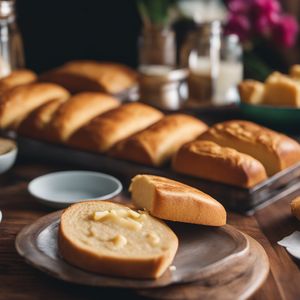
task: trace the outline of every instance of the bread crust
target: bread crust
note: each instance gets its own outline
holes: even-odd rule
[[[137,132],[142,130],[160,120],[163,116],[161,112],[147,105],[140,103],[128,103],[130,104],[125,104],[115,109],[103,114],[96,118],[73,134],[66,143],[72,146],[78,148],[95,152],[105,152],[108,150],[118,142]]]
[[[132,180],[130,188],[132,195],[133,204],[140,209],[140,200],[136,195],[135,191],[138,180],[144,177],[154,188],[154,194],[151,205],[149,204],[150,209],[149,210],[150,214],[156,217],[166,220],[213,226],[222,226],[226,224],[226,212],[223,206],[216,200],[210,196],[196,189],[182,183],[167,178],[151,175],[137,175]]]
[[[76,61],[71,61],[56,69],[48,72],[40,76],[40,80],[52,82],[62,85],[71,92],[74,93],[85,91],[97,91],[112,94],[118,94],[132,87],[137,84],[137,72],[126,66],[121,64],[106,62],[100,62],[89,60],[80,60]]]
[[[4,129],[9,128],[17,128],[20,123],[34,110],[40,106],[52,100],[57,99],[67,99],[69,96],[69,92],[62,87],[55,84],[49,83],[31,83],[33,84],[22,85],[10,90],[3,95],[0,100],[0,128]]]
[[[263,103],[264,97],[264,84],[258,81],[254,80],[243,80],[238,86],[238,88],[240,96],[242,102],[253,104],[259,104]]]
[[[157,166],[161,165],[171,158],[174,153],[185,143],[193,140],[208,128],[206,124],[194,117],[182,114],[172,114],[165,117],[153,125],[141,132],[119,143],[112,149],[110,154],[115,157],[149,165]]]
[[[282,134],[248,121],[238,120],[232,120],[216,124],[200,136],[199,139],[212,141],[221,146],[233,148],[240,152],[245,153],[255,158],[263,164],[269,177],[274,174],[299,162],[300,160],[300,146],[298,142],[283,134]]]
[[[66,99],[55,99],[46,103],[39,107],[28,115],[21,123],[17,130],[18,133],[25,136],[36,139],[50,141],[54,141],[50,137],[48,130],[48,125],[56,111],[59,107]]]
[[[169,249],[164,250],[160,255],[153,255],[136,257],[132,257],[103,253],[89,247],[84,247],[68,234],[68,228],[70,225],[69,219],[72,214],[83,205],[97,204],[97,201],[87,201],[85,202],[75,204],[65,210],[61,217],[61,221],[59,229],[58,241],[60,253],[66,261],[82,269],[106,275],[125,277],[140,279],[151,279],[160,277],[171,263],[176,253],[178,246],[178,239],[171,229],[169,228],[163,223],[157,220],[167,230],[172,242],[170,245]],[[110,205],[110,201],[100,201],[103,203]],[[123,205],[114,203],[114,206],[123,207]]]
[[[188,143],[181,147],[174,157],[172,163],[172,168],[177,172],[198,177],[241,187],[249,188],[267,179],[266,171],[261,163],[249,155],[239,152],[231,148],[222,147],[210,141],[203,141],[199,140]]]
[[[117,107],[120,105],[120,102],[116,99],[106,94],[95,92],[83,92],[73,96],[66,102],[58,108],[49,124],[49,133],[52,140],[60,141],[64,142],[77,130],[81,127],[85,125],[90,121],[97,116],[101,114]]]
[[[10,73],[9,75],[4,77],[0,79],[0,97],[7,91],[17,86],[18,86],[31,83],[37,80],[37,76],[33,71],[25,69],[18,69],[20,70],[15,70]]]

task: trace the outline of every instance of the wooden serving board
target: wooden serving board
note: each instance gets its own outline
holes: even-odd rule
[[[227,208],[234,211],[251,214],[256,210],[291,194],[300,189],[300,163],[278,173],[250,189],[236,187],[224,184],[193,177],[177,174],[171,170],[170,166],[165,166],[161,168],[150,167],[135,163],[116,159],[100,154],[87,152],[74,149],[61,145],[51,144],[22,137],[18,137],[19,154],[23,157],[38,161],[69,164],[81,167],[111,174],[118,177],[127,187],[131,178],[138,174],[151,174],[168,177],[182,182],[197,188],[213,196]]]
[[[19,254],[30,264],[36,268],[58,279],[72,283],[103,287],[131,288],[141,295],[148,297],[164,299],[199,299],[198,295],[204,297],[213,295],[231,286],[236,288],[226,291],[227,295],[234,295],[235,299],[241,296],[252,294],[264,281],[269,271],[268,259],[263,249],[257,242],[229,225],[219,228],[179,223],[169,223],[179,238],[179,248],[173,263],[177,270],[172,271],[168,269],[162,277],[156,280],[144,280],[126,279],[115,277],[103,276],[85,271],[71,265],[64,261],[59,254],[57,243],[57,232],[61,211],[59,211],[45,216],[23,229],[16,238],[16,248]],[[185,297],[188,290],[192,298]],[[181,293],[177,291],[183,286]],[[226,299],[224,298],[210,298],[212,299]]]

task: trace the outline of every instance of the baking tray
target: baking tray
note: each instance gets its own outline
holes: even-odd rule
[[[249,189],[237,187],[193,177],[178,174],[171,170],[170,165],[167,165],[161,168],[150,167],[135,163],[113,158],[100,154],[73,149],[63,145],[59,145],[38,141],[23,137],[17,137],[19,151],[19,155],[23,158],[33,161],[40,161],[50,163],[59,163],[68,164],[91,170],[95,170],[111,174],[119,178],[127,188],[131,178],[138,174],[150,174],[162,176],[183,182],[199,189],[209,194],[218,200],[228,209],[238,212],[251,214],[256,210],[281,199],[299,190],[300,190],[300,163],[282,171],[253,187]]]

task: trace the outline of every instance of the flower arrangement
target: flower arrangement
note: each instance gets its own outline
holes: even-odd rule
[[[280,53],[285,49],[293,47],[297,39],[299,27],[296,19],[292,16],[284,12],[278,0],[227,0],[226,3],[228,10],[228,17],[224,32],[237,34],[244,45],[245,59],[245,67],[246,71],[250,69],[250,76],[263,80],[272,71],[272,67],[278,67],[278,61],[280,61]]]

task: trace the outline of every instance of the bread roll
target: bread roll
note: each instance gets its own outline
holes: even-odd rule
[[[267,79],[265,83],[264,99],[264,103],[271,105],[281,106],[300,107],[300,83],[295,80],[289,77],[278,72],[273,72]]]
[[[34,83],[26,85],[19,86],[11,90],[4,94],[0,101],[0,128],[4,129],[9,128],[16,128],[25,117],[34,110],[45,103],[55,99],[61,99],[63,100],[69,98],[69,93],[63,88],[55,84],[47,83]]]
[[[94,118],[99,115],[120,105],[118,100],[108,95],[102,93],[92,92],[85,92],[77,94],[72,97],[60,107],[55,113],[49,125],[49,129],[52,140],[61,141],[65,142],[73,133],[81,127],[85,125]]]
[[[226,224],[226,212],[223,206],[217,201],[210,196],[196,189],[182,183],[162,177],[149,175],[138,175],[133,178],[129,189],[131,192],[133,204],[138,208],[145,209],[150,212],[151,215],[162,219],[181,222],[215,226],[221,226]]]
[[[231,148],[222,147],[210,141],[204,141],[198,140],[186,144],[180,148],[174,157],[172,162],[173,170],[177,171],[177,172],[202,178],[210,180],[229,184],[241,187],[249,188],[266,179],[267,179],[266,171],[261,163],[249,155],[239,152]]]
[[[300,196],[296,197],[291,203],[291,211],[294,216],[298,219],[300,220]]]
[[[118,158],[125,159],[149,165],[159,166],[171,158],[174,153],[185,143],[194,139],[202,133],[208,128],[206,124],[192,116],[180,114],[173,114],[165,117],[150,127],[139,133],[117,144],[111,152],[111,155]]]
[[[35,73],[33,71],[24,69],[19,69],[21,70],[16,70],[11,72],[9,75],[4,77],[0,79],[0,97],[7,91],[17,86],[18,86],[31,83],[35,81],[36,81],[37,77]]]
[[[137,84],[137,73],[125,65],[115,63],[101,62],[85,60],[80,61],[71,61],[56,69],[44,74],[40,78],[40,80],[60,84],[73,93],[84,91],[96,91],[105,92],[111,94],[117,94],[126,90]]]
[[[243,80],[238,86],[240,97],[242,102],[248,103],[251,104],[260,104],[263,102],[264,94],[264,84],[258,81],[254,80]]]
[[[278,172],[299,162],[300,160],[300,147],[299,143],[285,135],[276,132],[249,121],[233,120],[217,124],[212,127],[198,138],[200,139],[212,141],[224,147],[229,147],[235,149],[240,152],[245,153],[253,157],[262,163],[269,177]]]
[[[67,143],[78,148],[98,152],[105,152],[118,142],[139,131],[144,129],[161,119],[163,115],[161,112],[149,106],[139,103],[130,103],[121,106],[118,108],[110,111],[94,119],[88,124],[77,131],[71,137]]]
[[[21,123],[17,130],[19,134],[25,136],[36,139],[40,139],[49,141],[53,141],[50,136],[49,130],[48,129],[48,125],[56,111],[66,99],[55,99],[48,102],[44,104],[29,114]]]
[[[297,65],[294,65],[290,68],[289,73],[290,76],[295,79],[299,80],[300,78],[300,66],[299,64],[295,64]]]
[[[88,271],[108,275],[141,279],[152,279],[160,277],[171,263],[176,253],[178,245],[178,240],[176,236],[168,226],[144,212],[138,212],[116,203],[104,201],[88,201],[73,205],[64,211],[61,217],[59,233],[59,247],[62,257],[71,264]]]

